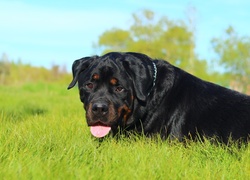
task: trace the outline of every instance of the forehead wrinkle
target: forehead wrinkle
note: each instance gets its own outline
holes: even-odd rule
[[[109,83],[112,78],[116,78],[118,81],[124,85],[128,84],[126,83],[129,83],[124,80],[130,77],[128,75],[126,72],[126,68],[125,70],[124,67],[122,63],[123,59],[120,57],[111,57],[108,56],[104,57],[99,57],[99,62],[97,68],[100,75],[100,79],[104,79],[105,82],[105,80]]]
[[[98,66],[99,68],[98,67],[101,76],[103,77],[101,78],[109,78],[113,77],[116,73],[121,71],[119,67],[116,62],[112,59],[105,57],[107,58],[105,58],[99,62]]]

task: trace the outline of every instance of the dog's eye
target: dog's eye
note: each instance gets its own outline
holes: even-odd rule
[[[86,86],[87,88],[92,89],[93,89],[94,86],[93,83],[87,83]]]
[[[115,91],[118,92],[123,92],[124,90],[124,88],[120,86],[116,87]]]

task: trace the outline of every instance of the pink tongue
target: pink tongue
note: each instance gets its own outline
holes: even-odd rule
[[[92,126],[91,125],[90,130],[93,136],[100,138],[106,136],[109,132],[111,129],[111,127],[105,126],[101,126],[97,125],[99,126]]]

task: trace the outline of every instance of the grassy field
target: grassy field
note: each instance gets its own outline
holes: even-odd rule
[[[86,124],[83,111],[82,106],[79,100],[77,89],[66,91],[67,84],[55,84],[37,83],[14,86],[0,86],[0,179],[93,179],[105,179],[109,180],[116,179],[197,179],[250,179],[250,146],[239,149],[235,147],[218,146],[212,145],[208,142],[203,143],[191,143],[185,147],[182,143],[164,141],[135,136],[130,138],[121,138],[118,140],[114,138],[106,138],[102,143],[92,137]]]

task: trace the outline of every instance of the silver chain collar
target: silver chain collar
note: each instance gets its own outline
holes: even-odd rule
[[[154,70],[153,79],[153,85],[149,93],[148,92],[148,96],[149,96],[153,89],[156,83],[157,73],[157,68],[155,63],[153,62],[152,62]]]

